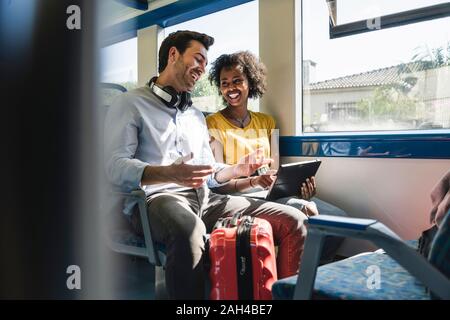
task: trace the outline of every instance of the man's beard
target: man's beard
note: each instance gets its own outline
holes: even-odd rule
[[[192,91],[195,84],[194,80],[191,78],[187,68],[181,61],[177,61],[176,65],[177,75],[176,77],[178,81],[182,87],[182,91]]]

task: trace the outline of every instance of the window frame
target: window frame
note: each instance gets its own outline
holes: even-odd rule
[[[180,0],[154,10],[148,11],[142,14],[132,18],[107,27],[102,33],[102,39],[101,46],[105,47],[137,36],[137,31],[154,25],[164,28],[197,18],[219,11],[243,4],[255,0],[229,0],[225,1],[221,0]]]
[[[450,2],[446,3],[409,10],[392,14],[357,21],[340,25],[334,25],[331,16],[329,19],[329,27],[330,39],[334,39],[353,35],[387,29],[425,21],[448,17],[450,16]],[[376,28],[370,28],[368,24],[368,20],[372,20],[375,18],[379,19],[380,25]]]
[[[149,6],[148,5],[148,1],[146,0],[115,0],[120,3],[121,3],[126,6],[139,10],[145,11],[148,10]]]
[[[322,135],[286,136],[280,137],[280,155],[294,157],[333,157],[356,158],[385,158],[418,159],[450,159],[450,134],[442,133],[400,134],[369,134]],[[347,150],[333,151],[333,148],[337,149],[342,144],[346,145]],[[357,152],[368,148],[373,147],[365,153]]]

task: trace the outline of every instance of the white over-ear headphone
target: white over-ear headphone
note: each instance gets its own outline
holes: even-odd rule
[[[187,110],[192,104],[192,101],[189,92],[183,92],[179,95],[174,88],[170,86],[166,86],[162,88],[156,84],[157,77],[153,77],[149,82],[149,86],[152,90],[154,94],[160,98],[168,107],[172,108],[176,108],[183,112]]]

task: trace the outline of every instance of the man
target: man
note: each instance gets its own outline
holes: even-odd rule
[[[218,219],[239,212],[268,220],[272,225],[275,243],[279,245],[278,266],[278,277],[282,278],[295,274],[298,269],[306,232],[303,222],[306,216],[297,209],[279,204],[213,193],[207,188],[220,186],[239,176],[248,176],[261,166],[269,162],[258,154],[249,155],[241,164],[231,166],[215,163],[210,147],[206,124],[202,113],[191,105],[189,94],[207,66],[207,51],[214,41],[213,37],[190,31],[180,31],[171,34],[163,41],[159,53],[159,76],[152,79],[147,86],[122,94],[110,108],[105,122],[106,142],[106,164],[107,176],[112,184],[124,191],[143,188],[147,195],[149,220],[155,240],[165,244],[167,256],[166,267],[166,288],[171,299],[201,299],[205,297],[203,282],[204,275],[202,258],[205,249],[204,235],[211,230]],[[134,203],[127,202],[124,210],[138,233],[143,231],[138,216],[133,209]]]

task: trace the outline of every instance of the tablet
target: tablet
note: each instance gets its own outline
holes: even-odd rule
[[[272,185],[267,195],[266,200],[274,201],[280,198],[294,196],[298,196],[300,193],[300,188],[302,183],[306,183],[306,179],[316,175],[317,172],[321,163],[321,159],[315,159],[315,160],[299,162],[281,165],[277,173],[276,180]]]

